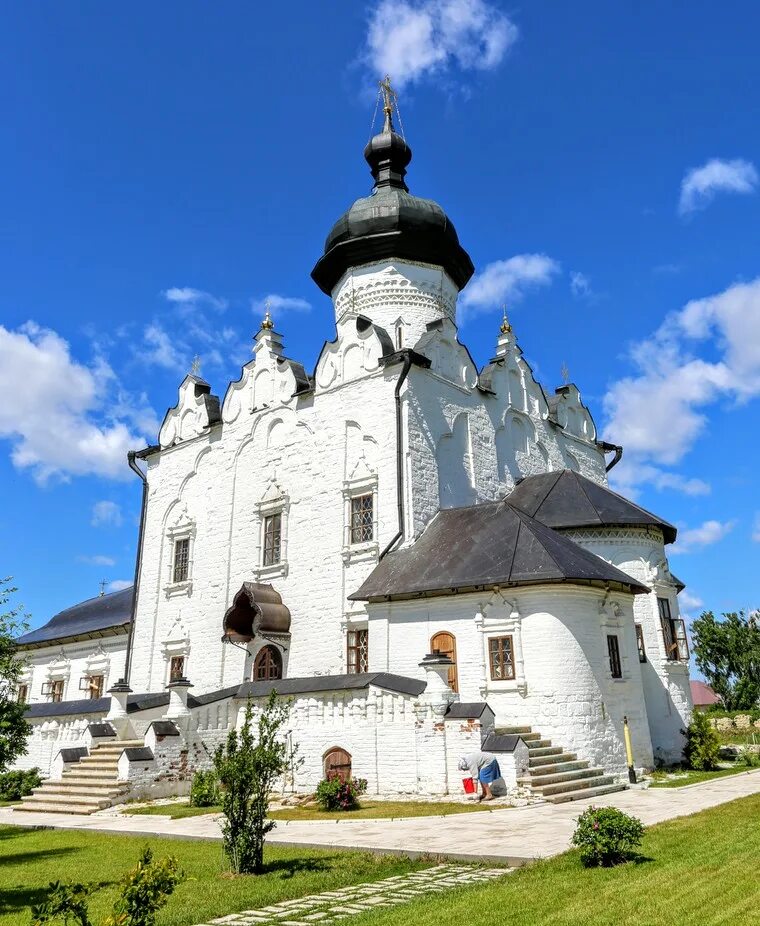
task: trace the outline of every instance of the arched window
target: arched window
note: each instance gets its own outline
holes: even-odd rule
[[[282,658],[278,648],[268,645],[262,648],[257,654],[255,658],[252,676],[253,681],[278,679],[282,678]]]
[[[343,782],[351,777],[351,756],[346,750],[336,747],[326,753],[323,760],[324,776],[326,778],[336,775],[340,777]]]
[[[458,692],[457,660],[456,653],[456,642],[453,634],[446,632],[437,632],[431,639],[430,645],[431,651],[437,651],[442,655],[448,656],[452,661],[453,665],[450,667],[448,675],[448,683],[454,692]]]

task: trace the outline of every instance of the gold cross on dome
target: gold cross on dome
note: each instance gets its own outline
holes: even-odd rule
[[[506,304],[502,306],[503,312],[503,319],[500,327],[500,331],[503,335],[512,331],[511,326],[508,320],[506,308]]]
[[[391,86],[389,75],[386,75],[384,80],[379,81],[379,85],[380,91],[383,97],[384,105],[384,112],[391,114],[393,107],[397,100],[397,93]]]
[[[268,297],[265,302],[265,316],[263,320],[261,325],[262,329],[268,330],[272,330],[274,326],[273,321],[271,315],[271,303]]]
[[[196,354],[193,359],[191,364],[190,373],[196,376],[200,375],[201,367],[201,360],[200,355]]]

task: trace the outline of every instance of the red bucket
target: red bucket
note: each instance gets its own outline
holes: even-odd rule
[[[475,793],[476,789],[474,780],[470,777],[463,778],[463,785],[465,793],[470,794]]]

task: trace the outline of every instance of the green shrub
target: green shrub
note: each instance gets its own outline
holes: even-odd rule
[[[157,911],[163,907],[179,882],[184,878],[176,858],[168,857],[158,862],[153,861],[152,851],[146,847],[141,853],[137,867],[124,878],[122,891],[114,905],[112,914],[105,920],[103,926],[155,926]],[[31,907],[32,926],[44,926],[50,922],[61,921],[67,926],[71,920],[81,926],[91,926],[87,899],[89,895],[103,885],[50,882],[46,899],[41,904]]]
[[[42,780],[38,768],[27,770],[13,770],[0,775],[0,801],[19,801],[24,797],[32,793],[32,790],[40,785]]]
[[[580,849],[581,859],[585,867],[603,866],[608,867],[628,861],[635,855],[634,850],[640,845],[644,828],[641,821],[613,807],[598,808],[590,807],[578,819],[578,824],[572,838],[572,843]]]
[[[744,746],[737,756],[737,765],[743,765],[748,768],[755,768],[760,767],[760,753],[757,752],[749,748],[749,746]]]
[[[689,769],[700,771],[712,771],[717,769],[720,749],[720,740],[708,717],[702,713],[695,710],[688,728],[685,732],[686,740],[684,751],[685,763]]]
[[[194,807],[209,807],[217,805],[220,800],[219,788],[216,774],[214,770],[196,771],[193,777],[190,794],[190,805]]]
[[[359,809],[359,796],[367,791],[367,779],[349,778],[344,782],[339,775],[333,774],[320,781],[315,793],[316,799],[323,811],[347,811]]]

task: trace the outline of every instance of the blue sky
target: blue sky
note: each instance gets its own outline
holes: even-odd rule
[[[124,459],[126,449],[149,443],[195,353],[203,357],[203,373],[220,396],[248,357],[264,297],[271,296],[288,354],[312,367],[323,340],[333,336],[332,306],[308,277],[333,220],[371,185],[361,152],[369,134],[376,79],[389,70],[399,89],[403,128],[415,154],[408,177],[412,191],[443,203],[478,269],[465,300],[460,335],[481,364],[492,355],[504,300],[526,355],[547,389],[559,385],[564,362],[606,438],[627,446],[616,484],[682,529],[673,569],[688,585],[687,612],[757,606],[760,349],[760,259],[758,255],[760,116],[757,4],[542,2],[513,6],[482,0],[427,0],[276,4],[175,2],[5,4],[0,44],[2,201],[0,216],[0,481],[0,572],[13,575],[36,626],[62,607],[98,593],[98,581],[131,581],[140,491]]]

